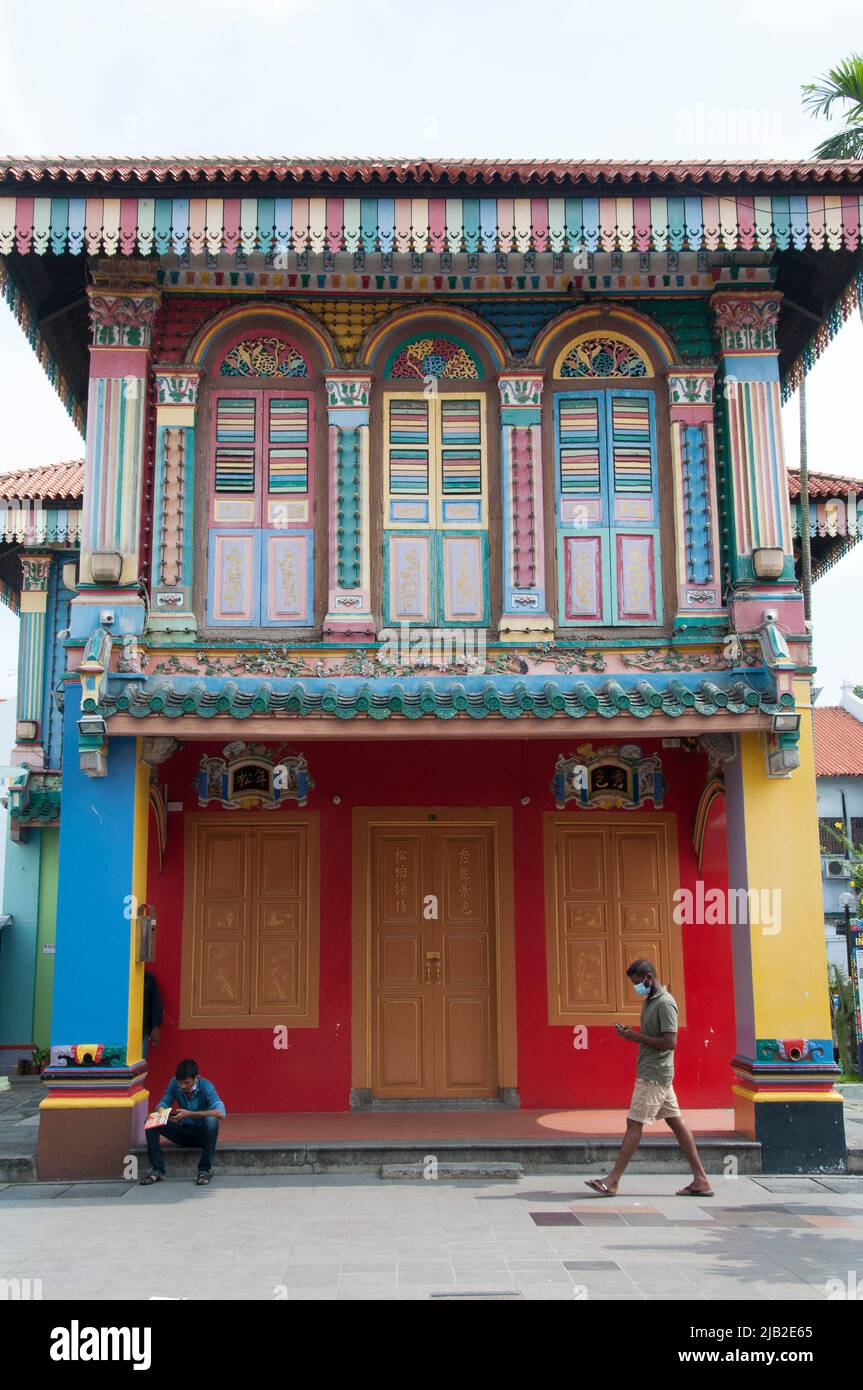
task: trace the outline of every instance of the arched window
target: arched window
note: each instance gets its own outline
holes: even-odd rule
[[[310,627],[313,623],[314,546],[313,542],[315,401],[308,358],[301,347],[270,327],[257,331],[249,330],[215,350],[208,377],[207,462],[209,473],[208,506],[208,567],[206,626],[218,628]]]
[[[558,353],[555,361],[553,414],[557,528],[559,621],[562,626],[658,625],[662,620],[656,397],[653,363],[643,346],[616,330],[592,330],[570,341]]]
[[[401,340],[386,360],[383,411],[383,524],[384,536],[383,615],[386,625],[403,622],[432,626],[487,626],[490,620],[488,525],[488,427],[483,365],[468,345],[432,331]]]

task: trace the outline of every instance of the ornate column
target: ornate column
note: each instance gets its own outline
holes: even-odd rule
[[[195,432],[198,389],[202,373],[200,368],[170,365],[154,367],[157,397],[155,458],[156,462],[152,552],[150,629],[196,633],[196,619],[192,608],[195,469]]]
[[[155,269],[146,261],[130,261],[120,265],[100,261],[94,268],[94,282],[88,289],[92,334],[79,592],[73,602],[72,635],[86,635],[98,621],[98,609],[110,599],[111,608],[122,610],[116,616],[117,629],[139,633],[143,622],[143,605],[135,587],[141,574],[140,535],[149,353],[152,327],[161,298],[155,287]]]
[[[553,638],[555,629],[546,604],[541,412],[543,377],[536,371],[504,371],[498,378],[501,407],[501,444],[503,521],[503,601],[499,632],[500,639],[509,641],[546,640]]]
[[[328,373],[325,377],[328,403],[329,518],[328,571],[328,604],[323,630],[325,638],[374,638],[375,626],[371,606],[370,579],[369,427],[371,375],[352,373]]]
[[[766,585],[771,603],[782,596],[781,585],[791,599],[794,583],[794,566],[787,481],[783,447],[777,333],[781,296],[777,291],[721,289],[711,297],[723,368],[724,419],[728,475],[731,572],[732,584]]]
[[[813,831],[817,816],[812,709],[804,711],[800,734],[800,769],[785,779],[771,776],[764,760],[763,736],[753,732],[739,735],[737,756],[724,766],[728,823],[728,912],[733,952],[736,1054],[732,1062],[736,1130],[760,1141],[763,1172],[844,1172],[846,1157],[841,1095],[833,1089],[838,1069],[834,1063],[830,1012],[825,977],[822,888],[818,840]],[[808,675],[796,681],[798,709],[811,703]]]
[[[715,367],[672,366],[667,368],[673,473],[676,550],[676,610],[673,627],[679,631],[725,623],[719,546],[714,419],[714,389]]]
[[[45,662],[46,616],[52,555],[24,553],[20,556],[23,578],[20,606],[19,658],[16,715],[16,746],[12,755],[13,765],[23,761],[35,769],[44,766],[44,749],[42,735],[43,691]]]

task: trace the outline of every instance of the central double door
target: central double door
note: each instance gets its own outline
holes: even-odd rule
[[[441,824],[373,827],[371,845],[371,1024],[373,1094],[381,1099],[482,1098],[498,1095],[495,872],[493,831],[488,827]]]

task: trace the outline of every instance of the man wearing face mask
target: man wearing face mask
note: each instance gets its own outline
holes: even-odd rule
[[[677,1042],[678,1012],[676,1001],[658,980],[655,966],[648,960],[638,959],[627,968],[627,975],[643,1002],[639,1030],[615,1024],[619,1037],[638,1044],[637,1076],[627,1120],[627,1130],[612,1172],[604,1179],[589,1180],[586,1184],[600,1196],[613,1196],[617,1191],[620,1180],[641,1140],[644,1125],[663,1118],[672,1131],[692,1171],[692,1182],[678,1191],[677,1195],[707,1197],[714,1195],[699,1156],[693,1136],[681,1115],[673,1087],[674,1057]]]

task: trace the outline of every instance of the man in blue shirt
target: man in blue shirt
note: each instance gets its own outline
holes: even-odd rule
[[[169,1084],[157,1108],[171,1108],[176,1101],[178,1108],[164,1126],[150,1128],[146,1132],[148,1153],[152,1172],[140,1180],[140,1185],[150,1185],[165,1178],[165,1167],[159,1141],[163,1135],[180,1147],[200,1147],[201,1153],[198,1165],[197,1186],[210,1183],[212,1157],[215,1150],[219,1131],[219,1119],[225,1117],[225,1107],[212,1083],[199,1075],[197,1063],[191,1059],[185,1059],[178,1064],[174,1078]]]

